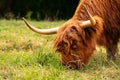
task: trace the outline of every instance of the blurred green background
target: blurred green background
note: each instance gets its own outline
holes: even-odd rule
[[[4,19],[2,18],[9,19],[21,19],[21,17],[25,17],[29,19],[42,20],[56,20],[67,19],[71,17],[72,17],[72,16],[74,13],[79,2],[79,0],[0,0],[0,19]]]

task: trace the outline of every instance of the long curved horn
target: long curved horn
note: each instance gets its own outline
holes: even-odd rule
[[[27,26],[29,28],[33,31],[38,33],[41,34],[48,34],[46,35],[51,34],[56,34],[59,28],[59,27],[48,29],[40,29],[33,27],[35,26],[30,25],[28,21],[23,17],[24,18],[22,18],[25,23]]]
[[[96,20],[95,20],[87,9],[85,5],[84,7],[86,12],[89,18],[89,20],[87,21],[82,22],[82,25],[80,25],[84,27],[84,28],[88,27],[93,26],[96,24]]]

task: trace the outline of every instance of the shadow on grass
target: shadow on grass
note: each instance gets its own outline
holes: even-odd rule
[[[85,71],[90,70],[94,71],[104,68],[113,68],[117,70],[120,70],[120,55],[119,53],[116,57],[116,60],[115,61],[109,60],[107,60],[107,55],[106,57],[107,54],[106,53],[101,51],[96,51],[98,52],[94,53],[90,60],[90,63],[89,61],[88,65],[85,66],[85,67],[80,70],[81,71]]]

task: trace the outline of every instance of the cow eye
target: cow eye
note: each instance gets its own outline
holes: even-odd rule
[[[77,32],[77,30],[75,26],[72,26],[70,31],[73,32]]]

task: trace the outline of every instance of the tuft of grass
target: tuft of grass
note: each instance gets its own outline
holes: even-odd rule
[[[60,60],[60,55],[57,53],[55,51],[52,45],[53,40],[55,37],[55,35],[41,35],[33,32],[27,28],[23,22],[24,21],[18,20],[19,21],[13,20],[0,20],[0,66],[0,80],[120,80],[120,50],[117,57],[117,59],[115,62],[109,61],[106,60],[106,53],[104,49],[102,48],[98,48],[98,50],[94,52],[93,56],[92,56],[90,61],[88,65],[79,70],[72,70],[66,69],[66,67],[61,65]],[[39,28],[48,28],[58,26],[64,22],[65,21],[53,21],[55,22],[43,21],[38,22],[36,21],[30,21],[30,23]],[[117,46],[120,47],[120,44]]]

